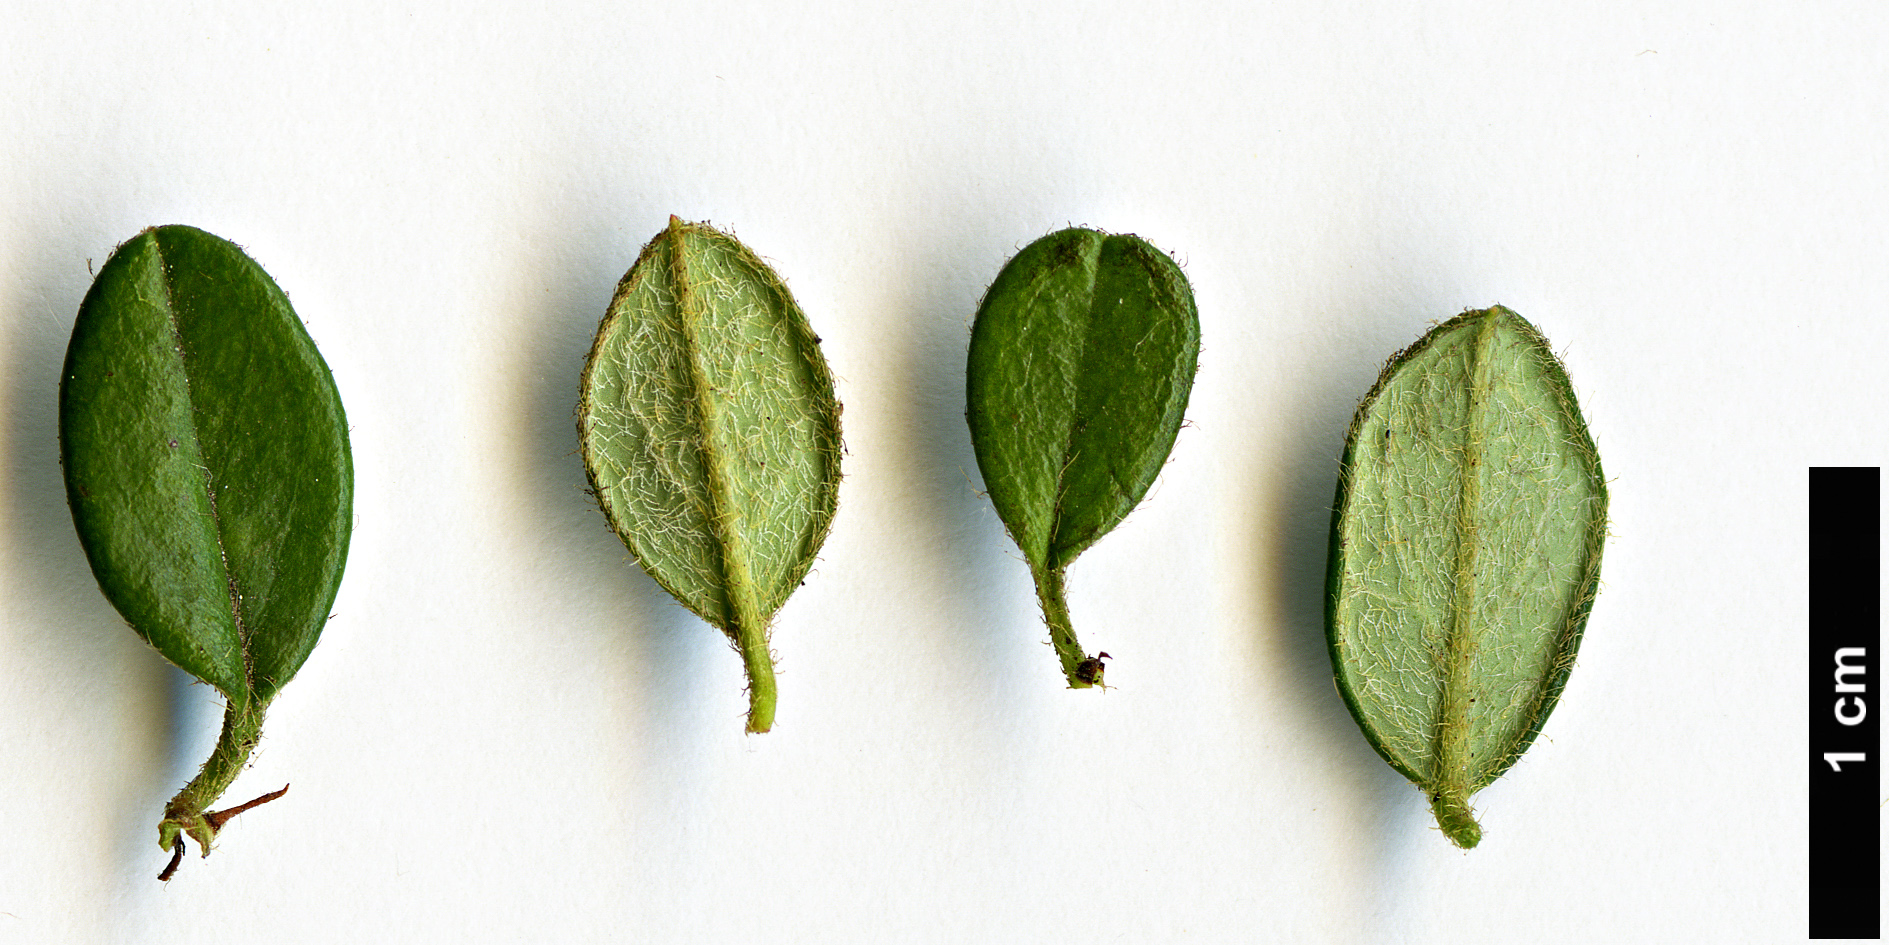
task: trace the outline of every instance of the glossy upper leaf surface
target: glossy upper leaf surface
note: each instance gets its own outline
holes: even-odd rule
[[[1027,246],[1004,267],[982,300],[973,329],[967,368],[967,418],[986,489],[1011,534],[1034,566],[1060,569],[1118,523],[1138,504],[1164,464],[1181,425],[1197,364],[1200,328],[1191,292],[1178,266],[1164,253],[1137,237],[1073,228],[1048,235]]]
[[[840,469],[839,409],[830,372],[806,318],[774,271],[738,241],[705,225],[675,222],[648,244],[618,287],[585,368],[579,409],[580,442],[595,495],[616,532],[653,578],[693,612],[729,631],[737,608],[730,596],[747,583],[762,617],[774,613],[804,578],[827,534],[836,506]]]
[[[1533,325],[1499,307],[1461,315],[1439,326],[1389,364],[1358,409],[1347,440],[1333,525],[1327,628],[1340,690],[1368,738],[1394,767],[1423,786],[1440,782],[1439,747],[1446,728],[1465,727],[1464,787],[1485,786],[1517,759],[1536,735],[1565,685],[1598,582],[1608,500],[1599,460],[1562,367]],[[1448,682],[1454,670],[1462,683],[1454,691]]]
[[[233,244],[192,227],[166,226],[144,232],[114,251],[82,303],[65,362],[60,398],[61,448],[68,496],[81,542],[104,593],[135,630],[170,660],[224,692],[232,701],[267,700],[299,670],[321,633],[342,576],[351,527],[352,471],[344,413],[329,371],[282,292],[258,265]]]

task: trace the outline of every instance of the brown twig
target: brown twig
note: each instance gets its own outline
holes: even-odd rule
[[[176,840],[173,849],[173,854],[167,865],[157,878],[163,882],[167,882],[172,878],[179,867],[185,851],[185,842],[181,834]]]
[[[204,818],[214,832],[220,830],[224,823],[235,816],[253,808],[277,799],[283,796],[288,792],[289,786],[285,784],[284,788],[268,793],[235,807],[220,811],[207,813]]]

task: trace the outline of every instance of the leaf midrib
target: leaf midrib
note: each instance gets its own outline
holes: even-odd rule
[[[1064,434],[1056,480],[1056,493],[1046,531],[1044,568],[1059,571],[1065,569],[1082,549],[1066,555],[1059,542],[1064,514],[1064,500],[1068,486],[1067,473],[1075,462],[1079,453],[1076,444],[1082,423],[1078,414],[1085,399],[1083,395],[1090,389],[1092,372],[1086,358],[1094,324],[1099,278],[1098,268],[1103,245],[1108,237],[1104,236],[1083,246],[1081,259],[1086,275],[1086,303],[1081,309],[1082,321],[1081,330],[1075,333],[1075,349],[1072,361],[1076,367],[1074,388],[1071,399],[1072,406]]]
[[[157,281],[163,292],[162,307],[175,343],[174,352],[189,408],[189,427],[187,435],[196,453],[204,462],[200,465],[213,535],[229,598],[229,609],[239,645],[238,650],[242,663],[246,699],[255,692],[253,660],[248,633],[241,609],[241,593],[230,561],[207,452],[199,432],[197,417],[199,407],[186,354],[186,345],[174,298],[170,267],[166,263],[162,240],[153,233],[152,245],[159,276]]]
[[[1436,776],[1440,782],[1463,789],[1472,787],[1469,714],[1474,687],[1471,670],[1479,640],[1475,614],[1479,544],[1478,535],[1486,428],[1485,420],[1492,381],[1491,362],[1498,320],[1493,315],[1484,315],[1469,350],[1470,363],[1465,422],[1466,426],[1457,515],[1457,552],[1454,566],[1450,629],[1445,652],[1446,667],[1437,729]]]
[[[737,625],[760,619],[758,599],[748,570],[744,537],[729,521],[729,508],[735,504],[725,455],[715,444],[719,421],[719,405],[715,401],[699,339],[702,311],[690,278],[684,243],[691,236],[685,226],[672,227],[669,274],[674,287],[679,332],[687,350],[687,359],[701,426],[700,448],[707,485],[708,524],[716,540],[716,561],[725,614],[732,626],[721,628],[732,633]]]

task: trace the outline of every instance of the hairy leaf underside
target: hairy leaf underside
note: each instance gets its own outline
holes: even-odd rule
[[[803,579],[827,533],[836,505],[840,453],[839,410],[828,369],[805,317],[772,270],[738,242],[706,226],[677,223],[648,245],[618,290],[598,335],[584,378],[579,427],[587,465],[597,497],[613,526],[648,572],[683,604],[716,626],[733,631],[736,595],[750,588],[762,620],[776,611]]]
[[[1347,442],[1333,527],[1328,630],[1339,687],[1370,741],[1393,766],[1427,790],[1475,791],[1511,766],[1537,734],[1566,682],[1597,585],[1608,500],[1598,458],[1563,370],[1539,332],[1514,313],[1499,307],[1450,319],[1392,361],[1357,411]]]

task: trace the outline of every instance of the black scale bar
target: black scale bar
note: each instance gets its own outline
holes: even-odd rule
[[[1880,469],[1876,467],[1812,467],[1809,472],[1809,736],[1811,749],[1809,795],[1809,938],[1879,938],[1880,829],[1880,717],[1889,710],[1876,668],[1885,655],[1881,650],[1879,596]]]

